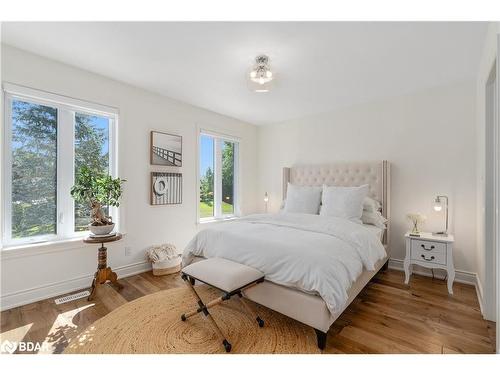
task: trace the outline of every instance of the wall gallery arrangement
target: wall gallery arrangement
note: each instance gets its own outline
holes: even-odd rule
[[[169,167],[182,167],[182,137],[177,135],[168,134],[163,132],[151,131],[150,140],[151,140],[150,161],[152,165],[157,165]],[[155,171],[151,172],[150,205],[157,205],[182,204],[182,174],[174,172],[159,172]]]

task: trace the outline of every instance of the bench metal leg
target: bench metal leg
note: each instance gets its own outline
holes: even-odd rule
[[[255,316],[257,322],[260,328],[264,326],[264,320],[263,320],[256,314],[255,313],[248,303],[245,301],[241,293],[238,294],[240,301],[249,315],[251,316]]]
[[[181,320],[184,321],[188,318],[200,312],[203,312],[205,316],[212,325],[221,340],[227,353],[231,351],[231,344],[227,340],[219,327],[213,318],[209,313],[208,308],[220,304],[224,300],[222,296],[218,298],[205,305],[189,280],[186,278],[185,280],[187,285],[196,299],[199,306],[199,308],[186,314],[181,314]]]
[[[203,312],[203,308],[210,308],[223,302],[223,299],[224,298],[220,297],[210,302],[205,305],[201,300],[202,299],[198,299],[198,304],[200,307],[189,312],[184,314],[182,314],[181,319],[184,321],[189,318],[199,313]],[[201,306],[200,304],[201,301]]]

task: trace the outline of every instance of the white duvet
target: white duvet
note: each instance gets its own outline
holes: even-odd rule
[[[195,256],[225,258],[257,269],[264,273],[267,280],[282,285],[295,288],[308,293],[316,293],[321,296],[332,313],[338,312],[347,302],[347,291],[364,269],[374,270],[375,263],[386,255],[385,249],[376,234],[359,224],[344,219],[317,215],[280,213],[252,215],[229,222],[216,225],[201,231],[190,241],[183,254],[183,265],[190,264]]]

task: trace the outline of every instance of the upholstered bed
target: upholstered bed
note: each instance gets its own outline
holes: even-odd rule
[[[286,199],[288,183],[303,186],[321,186],[325,184],[331,186],[352,186],[369,185],[368,196],[380,202],[382,215],[389,220],[381,240],[384,246],[386,255],[375,263],[371,270],[364,269],[348,289],[346,302],[334,311],[327,306],[324,299],[317,294],[305,292],[295,288],[278,284],[267,280],[260,284],[244,292],[245,297],[251,300],[306,324],[314,328],[317,334],[319,347],[324,348],[326,341],[326,334],[332,324],[378,271],[387,263],[390,254],[388,244],[390,225],[390,169],[388,161],[378,162],[341,162],[324,165],[308,166],[298,166],[283,169],[283,199]]]

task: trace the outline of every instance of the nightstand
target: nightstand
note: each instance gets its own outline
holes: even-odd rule
[[[454,238],[452,235],[444,236],[434,235],[430,233],[420,233],[420,237],[411,236],[407,232],[405,236],[406,244],[406,256],[404,261],[405,279],[405,284],[408,284],[412,271],[412,265],[416,264],[423,267],[443,269],[447,271],[448,277],[447,285],[449,294],[454,294],[452,289],[455,276],[455,270],[453,262],[453,246]]]

